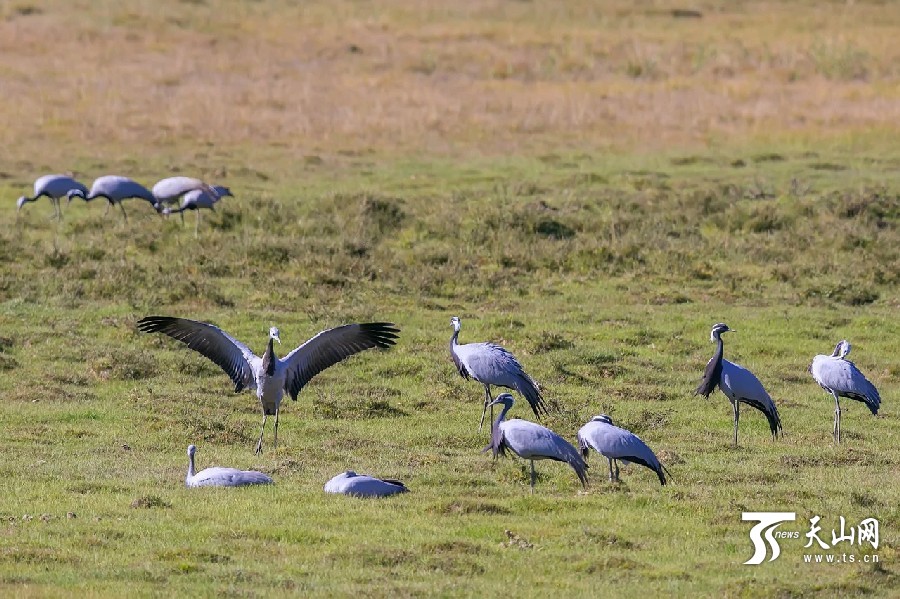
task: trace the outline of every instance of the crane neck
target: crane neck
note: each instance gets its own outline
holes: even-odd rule
[[[717,347],[716,352],[713,357],[717,360],[721,359],[723,355],[724,346],[723,341],[720,334],[716,336]]]
[[[494,423],[494,429],[498,428],[499,426],[504,420],[508,412],[512,406],[511,404],[504,404],[503,408],[500,413],[496,419]]]
[[[271,336],[268,341],[267,348],[263,356],[262,363],[263,369],[268,377],[274,376],[275,372],[275,366],[277,359],[274,353],[274,340]]]
[[[458,344],[458,340],[459,330],[455,329],[451,338],[450,343],[451,347],[457,346]]]
[[[189,453],[189,464],[187,474],[187,478],[192,478],[195,474],[195,468],[194,455]]]

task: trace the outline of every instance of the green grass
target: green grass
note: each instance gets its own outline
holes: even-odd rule
[[[131,205],[132,219],[100,218],[100,205],[71,204],[57,230],[46,201],[31,206],[1,232],[0,327],[4,502],[0,578],[5,592],[28,596],[83,591],[93,594],[255,595],[276,592],[393,595],[493,595],[508,587],[530,596],[557,590],[579,596],[647,591],[686,596],[889,595],[897,575],[898,470],[896,403],[898,218],[895,169],[873,157],[775,152],[615,157],[567,155],[478,162],[396,162],[345,175],[335,190],[329,174],[287,179],[229,199],[203,222],[199,234]],[[456,375],[447,348],[453,314],[463,317],[462,341],[496,339],[516,353],[558,408],[546,423],[569,439],[592,414],[606,412],[643,437],[672,469],[674,484],[661,488],[647,470],[627,469],[621,486],[605,481],[605,464],[592,455],[589,488],[582,492],[573,473],[558,464],[539,463],[537,493],[530,496],[526,465],[480,453],[488,438],[476,428],[482,390]],[[287,350],[325,327],[356,320],[391,319],[404,329],[396,349],[362,355],[319,375],[282,413],[279,449],[251,455],[260,415],[252,394],[232,395],[227,377],[213,365],[167,338],[138,334],[134,321],[153,312],[214,321],[261,352],[267,326],[279,325]],[[802,535],[809,516],[823,515],[826,536],[841,514],[853,523],[873,515],[883,523],[879,565],[814,566],[801,564],[801,541],[783,541],[781,559],[755,568],[741,565],[752,552],[741,511],[796,510]],[[708,328],[720,320],[739,330],[726,340],[726,356],[756,371],[781,408],[786,436],[773,444],[761,414],[743,410],[740,448],[731,449],[731,409],[720,393],[707,402],[691,394],[713,349]],[[845,400],[844,445],[831,445],[832,401],[805,372],[810,359],[846,336],[854,343],[854,360],[882,390],[884,413],[875,419],[859,404]],[[264,470],[277,479],[274,487],[229,491],[182,488],[187,444],[199,444],[199,466],[219,464]],[[413,492],[384,501],[360,501],[323,494],[325,480],[347,468],[404,479]],[[518,403],[513,415],[531,417]]]

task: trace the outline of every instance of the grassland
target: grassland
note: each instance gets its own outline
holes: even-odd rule
[[[671,2],[335,2],[32,2],[10,2],[0,7],[0,118],[7,140],[0,149],[0,432],[0,593],[13,596],[228,595],[496,596],[665,594],[681,596],[891,596],[897,593],[900,502],[897,405],[900,345],[900,152],[896,147],[900,109],[900,16],[889,3],[698,2],[692,18]],[[631,469],[613,486],[595,455],[587,491],[560,465],[540,463],[537,494],[530,496],[526,467],[479,453],[487,434],[476,430],[481,389],[457,376],[446,349],[453,314],[463,317],[462,341],[496,340],[515,352],[558,408],[545,423],[568,438],[592,415],[604,411],[644,438],[673,471],[674,483],[661,489],[650,473]],[[152,312],[214,321],[261,352],[268,325],[278,325],[288,348],[326,327],[357,320],[392,320],[403,327],[401,342],[390,352],[369,352],[321,374],[282,412],[279,449],[252,456],[260,416],[252,394],[235,396],[218,368],[167,339],[137,333],[134,322]],[[13,202],[38,174],[71,170],[84,179],[118,171],[148,183],[177,170],[229,185],[236,192],[194,232],[132,204],[127,225],[95,204],[72,203],[58,226],[44,200],[15,215]],[[741,511],[796,511],[802,536],[808,517],[822,515],[826,536],[841,514],[853,523],[872,515],[881,521],[880,564],[806,565],[800,559],[805,541],[783,541],[781,558],[759,567],[741,566],[752,550]],[[743,411],[740,448],[731,448],[731,409],[720,393],[707,401],[690,395],[710,354],[709,327],[720,320],[739,331],[726,341],[726,356],[756,371],[780,406],[786,435],[773,444],[762,416]],[[832,402],[805,372],[809,361],[844,337],[854,342],[853,360],[882,390],[883,413],[876,419],[856,402],[845,402],[843,446],[831,445]],[[275,487],[228,492],[183,489],[187,444],[197,443],[199,464],[256,468],[276,477]],[[346,468],[402,478],[413,492],[381,503],[325,497],[320,486]]]

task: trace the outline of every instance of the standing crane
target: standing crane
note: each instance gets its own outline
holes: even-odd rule
[[[67,193],[69,203],[73,198],[78,197],[87,202],[97,198],[105,198],[108,202],[106,213],[108,215],[109,208],[115,205],[119,206],[127,223],[127,216],[122,202],[126,199],[141,199],[150,203],[158,213],[162,210],[153,192],[131,179],[123,176],[110,175],[99,177],[93,181],[89,194],[76,188]]]
[[[87,187],[70,176],[57,174],[43,175],[34,181],[34,194],[32,197],[24,196],[19,197],[17,201],[17,214],[26,203],[37,201],[41,197],[48,197],[54,206],[55,212],[55,216],[58,221],[61,217],[59,201],[62,198],[67,196],[70,190],[77,190],[84,194],[88,192]]]
[[[190,210],[197,211],[195,230],[195,236],[199,230],[199,226],[201,217],[201,209],[207,209],[215,211],[214,205],[222,198],[228,196],[233,197],[231,190],[227,187],[217,185],[212,187],[216,195],[211,194],[204,189],[197,189],[190,191],[183,196],[180,203],[180,207],[176,209],[166,208],[163,209],[163,214],[171,214],[178,213],[181,218],[182,224],[184,224],[184,212]]]
[[[505,455],[506,449],[510,450],[521,458],[530,460],[531,470],[531,490],[534,494],[535,479],[536,475],[533,461],[546,459],[564,462],[570,465],[584,487],[587,483],[587,464],[581,455],[568,441],[544,426],[520,419],[504,420],[515,400],[510,393],[501,393],[491,404],[504,406],[492,427],[491,442],[483,451],[492,450],[495,460],[498,454]]]
[[[838,343],[830,356],[822,355],[815,356],[808,370],[818,384],[834,397],[835,403],[835,412],[833,432],[834,443],[841,443],[841,410],[838,397],[844,397],[864,403],[870,410],[873,415],[877,415],[881,401],[880,395],[875,387],[859,370],[854,363],[846,359],[851,349],[851,345],[847,340],[843,340]]]
[[[737,446],[740,403],[744,403],[759,410],[766,416],[774,440],[782,427],[781,420],[774,402],[756,376],[748,370],[723,358],[723,343],[721,335],[732,330],[724,323],[716,323],[711,330],[710,340],[717,343],[717,351],[707,364],[702,381],[695,391],[696,395],[702,395],[707,399],[717,385],[732,404],[734,419],[734,446]]]
[[[276,447],[280,405],[286,391],[295,402],[302,388],[318,373],[350,356],[370,348],[387,348],[395,344],[399,331],[394,324],[382,322],[344,325],[321,332],[282,358],[275,355],[273,342],[281,343],[279,329],[270,327],[267,347],[262,357],[257,356],[245,345],[214,325],[187,319],[162,316],[149,316],[137,321],[138,330],[149,333],[159,332],[174,338],[211,360],[226,372],[235,384],[235,393],[245,389],[255,391],[263,412],[262,428],[255,451],[257,455],[261,453],[263,436],[268,416],[274,415],[274,447]]]
[[[491,406],[491,420],[493,420],[493,414],[491,390],[491,386],[498,386],[513,389],[522,394],[529,403],[535,415],[540,418],[541,414],[547,414],[547,409],[537,384],[524,370],[512,353],[497,344],[487,342],[479,343],[459,344],[458,339],[461,323],[459,317],[453,316],[450,321],[454,331],[450,341],[450,352],[460,376],[466,379],[472,378],[483,385],[485,390],[485,400],[479,428],[482,428],[487,409]]]
[[[594,417],[579,430],[577,436],[583,457],[587,459],[590,447],[608,459],[609,465],[610,481],[619,481],[619,472],[618,461],[626,465],[631,462],[643,465],[656,473],[661,485],[666,485],[665,469],[654,453],[640,438],[629,431],[614,425],[611,418],[606,413]],[[612,470],[615,462],[615,472]]]
[[[218,195],[217,188],[209,185],[197,178],[182,176],[175,176],[162,179],[153,185],[151,192],[155,199],[161,211],[163,207],[176,203],[181,198],[187,194],[194,191],[202,191],[207,193],[213,198],[218,199]]]

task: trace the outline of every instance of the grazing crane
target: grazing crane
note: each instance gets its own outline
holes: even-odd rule
[[[112,205],[119,205],[126,223],[127,215],[122,202],[126,199],[142,199],[148,201],[159,214],[161,207],[152,192],[143,186],[129,178],[121,176],[110,175],[99,177],[93,181],[89,194],[75,188],[67,193],[69,203],[74,197],[78,197],[87,202],[97,198],[105,198],[108,202],[106,214]]]
[[[324,486],[324,492],[342,494],[358,497],[384,497],[401,493],[408,492],[407,488],[401,481],[390,479],[381,479],[365,475],[358,474],[353,471],[346,471],[330,479]]]
[[[841,443],[841,410],[838,397],[844,397],[865,403],[873,415],[877,415],[881,401],[879,393],[875,387],[859,370],[854,363],[846,359],[851,349],[850,343],[846,340],[842,340],[836,346],[831,356],[821,355],[816,355],[808,369],[817,383],[834,397],[835,403],[835,415],[833,431],[834,442]]]
[[[221,198],[228,196],[233,197],[232,193],[228,187],[220,186],[212,186],[217,195],[213,195],[202,189],[196,189],[184,194],[180,203],[180,207],[176,209],[164,208],[162,213],[166,215],[177,213],[180,215],[182,223],[184,225],[184,211],[191,210],[197,211],[197,215],[195,229],[195,235],[198,231],[201,216],[200,209],[207,209],[215,211],[214,206]]]
[[[631,462],[640,464],[654,471],[658,477],[661,485],[666,485],[665,473],[668,473],[650,448],[637,436],[625,429],[615,426],[608,415],[604,414],[594,417],[579,430],[577,436],[583,457],[587,459],[590,447],[608,459],[610,475],[610,481],[619,481],[619,461],[626,465]],[[616,461],[614,472],[612,467]]]
[[[510,393],[501,393],[490,405],[503,405],[502,411],[492,426],[491,443],[483,451],[492,450],[495,458],[509,449],[521,458],[530,460],[531,469],[531,488],[533,494],[535,483],[535,460],[549,459],[568,463],[576,473],[583,486],[587,485],[587,464],[577,450],[568,442],[560,436],[547,428],[538,424],[519,419],[503,420],[515,401]]]
[[[273,342],[281,343],[279,331],[276,327],[270,327],[267,347],[262,357],[258,357],[245,345],[214,325],[186,319],[161,316],[148,316],[136,322],[139,330],[149,333],[163,333],[183,343],[220,366],[234,382],[236,392],[246,389],[255,390],[263,411],[262,427],[255,453],[261,454],[263,436],[268,416],[275,415],[273,447],[277,447],[277,435],[280,404],[286,391],[296,401],[298,393],[316,374],[354,354],[370,348],[387,348],[395,344],[399,331],[394,324],[381,322],[345,325],[323,331],[298,347],[281,359],[275,355]]]
[[[536,416],[540,418],[542,412],[546,415],[547,409],[537,384],[523,369],[512,353],[500,346],[489,342],[479,343],[459,344],[458,339],[461,323],[459,317],[453,316],[450,321],[454,331],[450,341],[450,352],[459,374],[466,379],[472,378],[483,385],[485,390],[485,400],[479,428],[482,428],[487,409],[491,406],[491,420],[493,420],[491,386],[499,386],[516,390],[526,398]]]
[[[196,446],[192,444],[187,447],[187,453],[189,460],[187,475],[185,481],[187,487],[215,486],[230,487],[263,484],[272,484],[273,480],[266,474],[256,471],[244,471],[232,468],[218,467],[207,468],[195,474],[195,467],[194,458],[196,450]]]
[[[732,404],[734,417],[734,446],[737,446],[740,402],[760,410],[766,417],[774,440],[782,426],[781,420],[774,402],[765,390],[762,384],[752,372],[723,358],[723,343],[721,335],[732,330],[724,323],[717,323],[712,327],[710,341],[718,343],[716,352],[707,364],[702,381],[695,391],[696,395],[702,395],[707,399],[717,385]]]
[[[162,179],[153,185],[151,192],[160,207],[177,202],[179,198],[193,191],[203,191],[209,194],[216,199],[219,197],[217,189],[196,178],[183,176],[176,176]]]
[[[70,190],[78,190],[85,194],[88,192],[87,187],[70,176],[57,174],[43,175],[34,181],[34,194],[32,197],[24,196],[19,197],[17,201],[17,214],[26,203],[35,201],[42,197],[48,197],[51,201],[54,207],[57,220],[61,219],[59,201],[62,197],[66,197]]]

